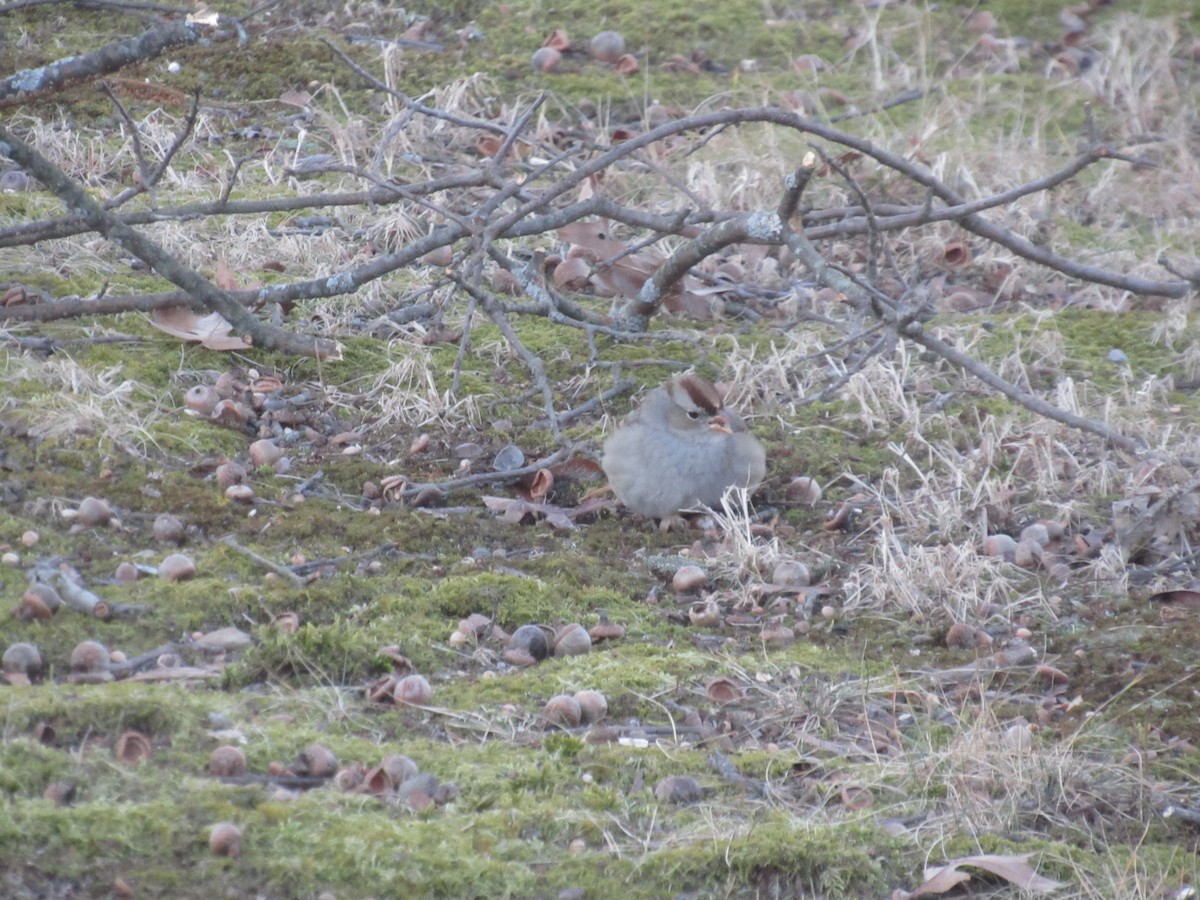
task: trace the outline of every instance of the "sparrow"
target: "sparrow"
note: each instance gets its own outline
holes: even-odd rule
[[[732,485],[752,490],[761,483],[765,474],[765,452],[738,414],[724,408],[721,395],[710,382],[692,373],[676,377],[648,393],[639,408],[628,415],[605,442],[601,465],[617,498],[635,512],[660,519],[702,505],[719,509],[724,491]]]

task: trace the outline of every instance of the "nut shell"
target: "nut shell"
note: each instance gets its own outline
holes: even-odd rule
[[[216,777],[233,777],[245,774],[247,770],[247,763],[245,755],[240,748],[229,745],[224,745],[214,749],[210,755],[209,766],[209,773]]]
[[[545,632],[539,625],[527,624],[519,627],[513,634],[509,642],[509,648],[515,650],[523,650],[536,660],[544,660],[549,654],[549,643]]]
[[[579,623],[571,623],[560,628],[554,641],[554,656],[570,656],[583,655],[591,651],[592,641],[588,632]]]
[[[103,645],[95,641],[83,641],[76,645],[71,654],[70,663],[72,672],[90,672],[107,671],[111,658],[109,650]]]
[[[211,827],[209,837],[209,848],[214,855],[231,857],[235,858],[241,855],[242,830],[232,823],[226,822],[220,822]]]
[[[398,680],[393,692],[393,699],[396,705],[401,706],[413,705],[420,706],[428,706],[432,700],[432,686],[424,676],[417,674],[410,674]]]
[[[556,727],[571,728],[577,727],[582,722],[582,713],[581,704],[573,696],[562,694],[551,698],[545,705],[542,715],[542,726],[548,728]]]

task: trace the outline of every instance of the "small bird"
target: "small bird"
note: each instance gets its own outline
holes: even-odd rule
[[[663,518],[701,504],[719,509],[724,490],[733,485],[749,489],[759,486],[765,474],[765,452],[737,414],[724,408],[720,392],[709,382],[693,373],[679,376],[648,393],[639,408],[629,414],[605,442],[601,465],[616,496],[629,508],[648,517]]]

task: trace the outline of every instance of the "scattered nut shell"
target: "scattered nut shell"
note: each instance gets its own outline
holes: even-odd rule
[[[539,625],[527,624],[519,627],[513,634],[509,642],[509,649],[524,651],[536,660],[544,660],[549,654],[549,643],[545,632]]]
[[[38,677],[42,672],[43,664],[38,647],[32,643],[18,642],[9,646],[2,656],[2,669],[5,674],[18,674],[24,676],[26,680]]]
[[[811,577],[808,567],[804,564],[796,560],[784,560],[775,566],[771,579],[773,585],[791,587],[801,587],[808,586],[811,582]]]
[[[740,686],[731,678],[724,676],[716,676],[708,681],[705,688],[706,697],[712,702],[723,705],[743,699],[744,694]]]
[[[562,60],[562,55],[560,51],[551,47],[541,47],[532,55],[531,62],[535,71],[546,73],[551,73],[557,70]]]
[[[720,622],[721,617],[719,605],[711,599],[694,603],[689,609],[688,616],[691,624],[697,627],[716,627]]]
[[[113,517],[113,511],[107,502],[98,498],[87,496],[80,504],[75,519],[78,524],[87,527],[92,527],[107,524]]]
[[[708,584],[708,575],[704,569],[696,565],[683,565],[675,572],[672,581],[672,587],[676,592],[681,593],[698,590]]]
[[[120,735],[114,747],[114,756],[119,762],[130,765],[137,765],[145,761],[150,756],[152,749],[152,743],[146,735],[136,731],[127,731]]]
[[[107,671],[111,657],[107,648],[98,642],[92,641],[83,641],[76,645],[71,654],[70,663],[72,672],[88,672]]]
[[[333,776],[338,768],[338,761],[336,755],[328,748],[321,744],[314,743],[306,746],[300,753],[292,765],[292,769],[296,774],[319,778],[328,778]]]
[[[701,799],[703,792],[698,782],[690,776],[682,775],[664,777],[655,787],[654,791],[656,798],[662,803],[685,804],[694,803]]]
[[[608,712],[608,703],[604,695],[598,691],[588,689],[575,692],[574,698],[580,707],[582,724],[590,724],[604,719]]]
[[[175,582],[189,580],[196,576],[196,568],[194,562],[187,556],[183,554],[171,554],[164,559],[159,567],[159,577],[166,581]]]
[[[228,822],[221,822],[212,826],[209,837],[209,849],[215,855],[237,858],[241,854],[242,831],[235,825]]]
[[[229,745],[223,745],[214,749],[210,755],[209,766],[209,774],[215,777],[233,777],[245,774],[247,767],[247,761],[244,753],[240,748]]]
[[[572,696],[563,694],[554,696],[545,704],[542,714],[542,727],[556,727],[573,728],[578,726],[582,720],[582,711],[580,703]]]
[[[553,652],[554,656],[574,656],[586,654],[591,650],[592,641],[588,632],[579,623],[571,623],[560,628],[555,637]]]
[[[188,390],[184,397],[186,407],[195,413],[206,418],[210,417],[221,398],[216,389],[208,385],[196,385]]]
[[[1015,557],[1017,546],[1017,541],[1007,534],[995,534],[987,536],[983,543],[984,553],[989,556],[1005,558],[1010,561]]]
[[[156,540],[163,543],[178,543],[183,539],[185,531],[182,521],[171,513],[163,513],[155,518],[153,525],[153,534]]]
[[[283,455],[284,451],[276,445],[274,441],[269,439],[262,439],[249,444],[248,453],[251,461],[256,468],[260,466],[273,466]]]
[[[821,486],[814,478],[807,476],[799,476],[792,479],[785,490],[785,498],[790,502],[810,507],[816,506],[821,500],[824,493]]]
[[[424,676],[417,674],[412,674],[399,679],[393,692],[393,699],[397,706],[413,705],[426,706],[432,702],[432,686]]]
[[[242,483],[247,475],[245,468],[238,463],[233,461],[229,461],[217,466],[215,473],[216,479],[220,487],[224,490],[233,485]]]
[[[122,561],[116,568],[114,574],[115,579],[123,584],[130,584],[138,579],[140,573],[136,565],[128,561]]]
[[[253,414],[249,407],[243,403],[229,399],[223,399],[216,404],[211,415],[212,421],[229,428],[240,429],[247,423]]]
[[[619,32],[607,30],[599,33],[592,38],[589,47],[592,56],[601,62],[616,63],[625,53],[626,45],[623,37]]]

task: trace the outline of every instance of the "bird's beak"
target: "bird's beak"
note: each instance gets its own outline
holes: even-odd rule
[[[711,419],[708,426],[710,430],[716,433],[727,435],[732,435],[732,430],[725,415],[719,414]]]

